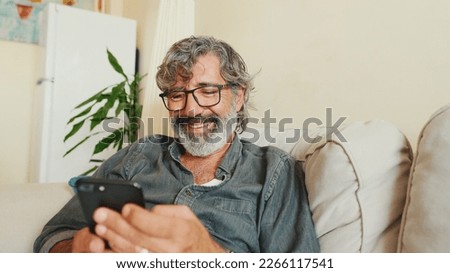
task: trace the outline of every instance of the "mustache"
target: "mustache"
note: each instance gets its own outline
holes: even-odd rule
[[[174,117],[172,121],[174,125],[178,126],[184,124],[203,123],[213,123],[217,124],[222,121],[218,116],[212,115],[213,116],[209,116],[203,117],[204,116],[186,117]]]

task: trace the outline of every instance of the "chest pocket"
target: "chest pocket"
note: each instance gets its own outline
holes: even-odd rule
[[[253,209],[254,210],[251,202],[246,200],[235,200],[220,198],[215,198],[214,201],[214,208],[220,210],[231,213],[244,214],[252,214]]]
[[[251,251],[257,251],[258,243],[258,238],[256,214],[256,207],[252,202],[245,200],[226,199],[224,198],[216,197],[203,204],[204,205],[201,213],[199,213],[200,218],[205,226],[214,237],[219,238],[223,241],[228,242],[229,245],[233,245],[242,251],[246,252]]]

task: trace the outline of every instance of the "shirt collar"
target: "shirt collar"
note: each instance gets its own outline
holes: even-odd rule
[[[216,171],[216,178],[224,180],[228,179],[231,174],[233,173],[236,166],[241,153],[242,148],[242,144],[238,135],[235,133],[232,143]],[[223,175],[227,179],[222,179],[224,178]]]

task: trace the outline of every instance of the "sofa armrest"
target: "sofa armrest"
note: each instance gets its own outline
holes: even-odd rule
[[[450,146],[450,104],[443,107],[433,114],[427,123],[425,124],[419,137],[417,151],[414,160],[408,186],[406,206],[403,216],[399,242],[399,252],[450,252],[450,238],[449,234],[450,226],[450,204],[449,200],[450,184],[450,166],[449,162]]]
[[[31,252],[35,238],[39,235],[43,227],[52,216],[63,207],[68,200],[73,196],[73,192],[69,186],[65,183],[44,183],[40,184],[34,183],[23,183],[21,184],[0,184],[0,218],[2,222],[0,226],[0,252],[20,253]]]

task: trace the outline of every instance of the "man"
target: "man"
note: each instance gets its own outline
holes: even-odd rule
[[[210,37],[190,37],[174,44],[168,52],[156,76],[158,87],[164,92],[160,95],[169,112],[176,138],[158,136],[145,138],[120,151],[102,164],[94,176],[136,181],[143,187],[146,201],[146,209],[130,204],[125,205],[120,214],[104,207],[93,212],[96,223],[95,234],[90,233],[82,214],[78,200],[75,196],[44,228],[34,245],[34,251],[71,252],[305,252],[318,252],[319,248],[308,204],[301,168],[289,155],[274,147],[259,147],[239,139],[236,131],[245,130],[249,93],[253,87],[252,80],[242,59],[227,43]]]

